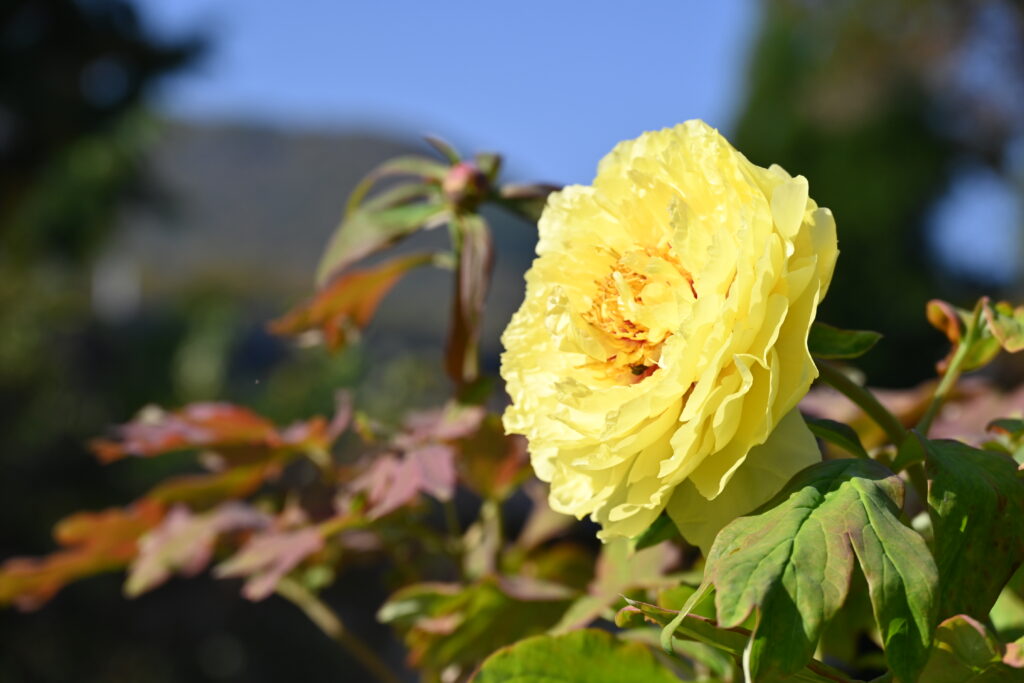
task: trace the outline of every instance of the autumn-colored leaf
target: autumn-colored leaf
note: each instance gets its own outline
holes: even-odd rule
[[[119,569],[127,565],[136,554],[138,538],[158,524],[164,513],[163,506],[152,501],[143,501],[127,508],[116,508],[97,513],[81,512],[64,519],[55,528],[54,535],[57,542],[66,548],[43,558],[12,558],[0,566],[0,605],[12,603],[25,610],[38,608],[68,583],[96,574]]]
[[[258,601],[269,596],[283,577],[309,556],[323,548],[324,538],[319,527],[307,527],[293,529],[273,530],[256,534],[234,555],[217,566],[214,570],[215,575],[222,578],[245,577],[246,582],[241,593],[249,600]]]
[[[448,442],[469,437],[477,431],[485,417],[486,412],[481,406],[468,406],[455,403],[451,403],[439,409],[413,412],[404,419],[402,432],[393,439],[394,446],[401,449],[412,448],[432,442]]]
[[[478,379],[478,351],[483,309],[489,287],[494,258],[492,236],[484,219],[476,214],[465,214],[455,224],[461,239],[458,261],[458,274],[453,301],[453,310],[446,354],[446,370],[457,386],[462,387]]]
[[[498,194],[497,202],[507,209],[531,221],[538,221],[550,194],[561,189],[557,186],[546,184],[510,184],[503,185]]]
[[[115,427],[113,439],[94,439],[90,444],[97,457],[106,464],[128,456],[149,457],[185,450],[199,450],[215,452],[222,465],[249,465],[265,463],[276,455],[310,451],[327,451],[336,438],[348,427],[352,413],[350,397],[344,392],[338,392],[336,413],[331,421],[319,416],[303,422],[297,422],[279,431],[272,422],[246,408],[228,403],[204,402],[190,404],[175,413],[152,407],[144,409],[134,421]]]
[[[207,474],[185,475],[171,478],[159,484],[147,494],[147,498],[164,504],[187,503],[191,508],[200,509],[210,507],[224,500],[244,498],[257,490],[267,477],[268,473],[277,471],[277,469],[261,465],[253,465]]]
[[[265,444],[278,441],[276,430],[271,422],[245,408],[227,403],[192,403],[177,412],[169,412],[153,407],[143,410],[137,419],[115,428],[116,439],[96,439],[90,445],[101,462],[109,463],[127,456],[148,457],[187,449],[233,447]]]
[[[999,302],[993,305],[986,301],[984,312],[985,319],[992,334],[998,341],[1001,347],[1012,354],[1024,349],[1024,306],[1019,306],[1015,308],[1007,302]]]
[[[435,256],[428,253],[417,253],[396,258],[374,266],[342,273],[323,286],[311,299],[269,324],[269,331],[279,335],[296,335],[311,332],[321,335],[326,345],[333,350],[340,349],[350,342],[353,334],[368,324],[382,299],[399,280],[412,269],[432,262]]]
[[[518,435],[506,435],[499,416],[492,414],[486,417],[475,432],[458,442],[457,468],[461,479],[466,485],[480,496],[503,499],[510,495],[531,473],[525,439]]]
[[[175,572],[185,576],[192,576],[203,570],[211,559],[216,541],[221,534],[242,529],[256,529],[268,526],[270,522],[269,516],[241,503],[228,502],[204,514],[196,515],[181,504],[172,508],[159,525],[144,535],[138,542],[138,553],[133,562],[124,589],[127,596],[134,597],[163,583]]]
[[[442,501],[449,500],[454,492],[456,477],[454,465],[454,454],[451,447],[441,444],[430,444],[408,451],[402,455],[387,454],[377,457],[368,469],[352,483],[352,491],[365,493],[367,500],[367,514],[372,519],[377,519],[417,500],[421,493],[427,493]]]
[[[965,371],[979,368],[990,362],[998,353],[1000,345],[988,325],[975,319],[975,313],[961,309],[941,300],[932,300],[927,303],[926,312],[927,318],[932,325],[945,334],[953,347],[949,355],[937,364],[939,371],[944,373],[957,348],[968,339],[970,344],[960,368]],[[987,298],[978,304],[987,310]]]

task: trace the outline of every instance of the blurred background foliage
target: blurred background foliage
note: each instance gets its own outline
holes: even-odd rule
[[[352,387],[361,406],[379,420],[395,420],[408,407],[430,405],[447,392],[438,362],[446,320],[423,310],[448,310],[444,273],[422,274],[397,287],[361,346],[332,358],[319,350],[296,350],[265,334],[264,323],[310,291],[315,260],[351,186],[377,162],[415,148],[412,129],[396,134],[373,130],[273,129],[248,122],[177,120],[153,108],[163,83],[195,73],[219,33],[158,38],[136,6],[125,0],[9,0],[0,11],[0,463],[0,557],[49,551],[51,523],[74,510],[120,504],[182,464],[173,461],[127,462],[103,470],[85,453],[84,442],[149,403],[172,406],[212,397],[244,402],[279,422],[330,411],[334,389]],[[879,328],[887,338],[864,362],[870,379],[885,377],[905,387],[929,376],[944,342],[924,321],[924,301],[935,296],[966,305],[979,293],[1021,299],[1021,198],[1024,193],[1024,9],[1018,1],[768,0],[758,4],[743,93],[726,135],[757,164],[777,163],[810,179],[814,198],[837,214],[843,256],[821,317],[839,326]],[[134,602],[121,600],[118,577],[107,576],[74,585],[38,613],[0,612],[0,681],[218,681],[341,680],[353,664],[289,606],[272,599],[257,605],[238,600],[236,589],[206,580],[176,581]],[[483,349],[486,370],[497,370],[497,335],[522,295],[521,274],[529,264],[535,236],[521,224],[495,216],[498,262]],[[355,567],[325,595],[350,623],[398,660],[401,650],[372,616],[385,594],[372,569]],[[1018,213],[972,213],[956,239],[944,235],[937,216],[956,193],[995,184],[1016,198]],[[1010,235],[998,268],[965,252],[994,229]],[[680,105],[676,121],[703,115]],[[1011,383],[1019,373],[1003,365],[1000,378]],[[434,237],[415,237],[411,249]],[[517,149],[499,150],[515,161]]]

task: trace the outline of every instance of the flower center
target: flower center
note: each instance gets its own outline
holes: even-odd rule
[[[692,303],[696,296],[691,275],[679,262],[670,246],[632,249],[621,255],[613,254],[617,258],[608,275],[595,281],[596,289],[589,308],[581,317],[599,331],[607,356],[605,360],[606,370],[634,382],[644,379],[657,369],[662,346],[678,327],[682,306]]]

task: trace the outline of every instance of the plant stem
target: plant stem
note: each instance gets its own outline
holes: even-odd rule
[[[400,683],[400,680],[366,643],[347,630],[338,616],[312,592],[293,580],[284,577],[279,583],[276,590],[279,595],[293,603],[303,611],[309,619],[327,635],[341,645],[360,662],[365,669],[373,674],[377,680],[386,683]]]
[[[979,303],[974,310],[972,319],[965,332],[965,336],[960,340],[926,411],[917,426],[917,430],[926,438],[935,418],[955,386],[962,372],[963,364],[977,338],[979,330],[979,323],[983,305]]]
[[[854,382],[838,368],[830,363],[823,361],[817,361],[821,379],[855,403],[866,414],[881,427],[893,444],[897,445],[901,444],[907,435],[907,431],[904,427],[878,400],[870,391]]]

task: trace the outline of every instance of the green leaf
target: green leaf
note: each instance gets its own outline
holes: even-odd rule
[[[544,184],[532,184],[528,185],[516,184],[505,184],[501,188],[497,199],[497,203],[512,212],[534,222],[538,221],[547,202],[548,195],[560,189],[556,186]]]
[[[370,190],[377,182],[386,177],[399,176],[408,176],[417,177],[422,180],[436,182],[438,186],[448,172],[448,167],[434,160],[424,157],[410,155],[397,157],[384,162],[364,177],[352,191],[346,204],[345,217],[351,215],[362,202]]]
[[[945,359],[938,364],[943,372],[960,344],[966,341],[969,345],[960,369],[964,372],[980,368],[993,360],[1000,350],[1000,341],[993,336],[990,325],[979,323],[981,311],[969,311],[955,307],[941,300],[930,300],[926,307],[927,318],[934,327],[944,333],[954,348]],[[982,310],[987,310],[987,299],[982,299],[978,304]]]
[[[759,617],[745,654],[745,667],[750,681],[775,680],[798,671],[811,659],[824,625],[835,615],[848,593],[855,559],[860,563],[869,587],[872,604],[890,667],[900,681],[913,681],[927,659],[936,606],[937,571],[923,538],[900,521],[904,492],[902,480],[875,461],[859,460],[831,460],[808,468],[795,476],[779,495],[754,514],[735,520],[720,532],[708,556],[705,575],[717,588],[716,604],[720,627],[737,627],[756,609]]]
[[[652,524],[652,525],[639,536],[635,539],[635,549],[639,551],[672,539],[681,538],[677,528],[667,513],[663,512]]]
[[[1024,681],[1024,663],[1019,660],[1015,646],[1005,647],[979,622],[965,615],[956,615],[942,622],[935,631],[933,650],[920,680],[928,683],[1007,683]]]
[[[1024,305],[1014,308],[1008,302],[999,302],[991,306],[986,302],[984,309],[984,314],[989,329],[1002,348],[1011,353],[1015,353],[1024,349]]]
[[[489,657],[473,681],[477,683],[567,683],[585,680],[589,683],[678,683],[678,678],[655,658],[651,650],[641,643],[620,641],[607,632],[588,629],[557,636],[542,636],[531,638],[499,651]]]
[[[552,629],[552,633],[561,633],[588,625],[597,618],[612,613],[611,606],[621,604],[624,595],[640,589],[657,589],[676,585],[679,580],[665,575],[667,569],[678,560],[678,554],[672,546],[660,544],[634,552],[628,539],[618,538],[603,544],[597,561],[595,578],[588,587],[588,594],[578,599],[562,617],[558,624]]]
[[[428,253],[415,253],[403,255],[365,268],[352,269],[341,274],[322,287],[311,299],[302,303],[281,317],[269,323],[268,328],[273,334],[288,335],[298,335],[313,330],[319,331],[327,347],[333,350],[342,348],[349,343],[353,333],[364,328],[368,325],[381,301],[400,279],[413,269],[438,261],[436,255]]]
[[[935,539],[935,554],[940,580],[939,618],[965,613],[981,617],[988,614],[1003,587],[1024,560],[1024,483],[1018,475],[1017,465],[1010,457],[997,452],[976,449],[956,441],[929,441],[915,434],[913,438],[920,441],[925,452],[926,468],[930,482],[928,501]]]
[[[627,600],[629,604],[616,615],[616,625],[622,628],[635,628],[643,625],[645,621],[664,627],[668,627],[676,622],[673,636],[703,643],[738,658],[742,656],[751,636],[751,631],[741,627],[723,628],[712,619],[694,614],[687,614],[682,620],[678,620],[679,612],[639,601]],[[788,680],[799,681],[847,681],[845,676],[824,664],[815,660],[810,660],[806,667],[794,673]]]
[[[990,422],[987,426],[987,430],[1003,435],[1015,440],[1018,440],[1024,437],[1024,419],[1014,418],[1000,418]]]
[[[502,164],[502,157],[495,153],[482,152],[475,155],[474,159],[477,167],[487,178],[490,184],[496,181]]]
[[[808,339],[808,348],[813,356],[824,359],[851,359],[861,356],[870,350],[881,339],[882,335],[873,331],[845,330],[817,321],[812,326]]]
[[[424,583],[405,587],[392,596],[378,612],[378,620],[395,626],[403,635],[413,665],[426,672],[423,680],[440,680],[441,671],[458,674],[470,672],[495,649],[543,632],[554,623],[565,610],[569,602],[560,596],[526,599],[512,595],[497,577],[489,577],[470,585]]]
[[[1024,636],[1024,600],[1013,584],[1024,584],[1024,572],[1018,570],[1017,574],[1001,592],[989,615],[990,624],[996,629],[998,635],[1005,640],[1011,640]]]
[[[869,455],[862,445],[859,437],[854,429],[843,423],[827,419],[805,417],[805,422],[810,430],[816,437],[833,444],[844,450],[850,454],[863,459],[870,459]]]
[[[440,224],[447,220],[448,212],[441,202],[410,203],[377,210],[359,209],[347,216],[332,237],[317,269],[316,280],[319,285],[324,285],[336,275],[360,259],[399,240],[418,230]]]
[[[431,135],[429,135],[424,138],[427,143],[432,147],[448,161],[453,165],[457,164],[461,161],[461,157],[455,148],[451,144],[439,137]]]

